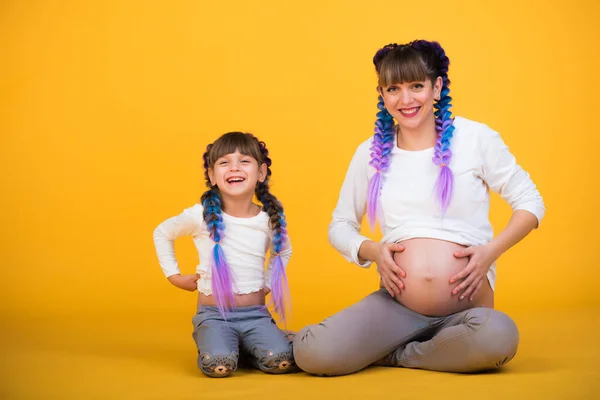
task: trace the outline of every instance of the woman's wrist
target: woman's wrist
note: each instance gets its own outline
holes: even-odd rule
[[[381,243],[370,240],[366,240],[362,242],[358,252],[358,259],[361,264],[363,264],[368,261],[377,263],[377,256],[379,253],[379,248],[381,245]]]
[[[487,246],[493,257],[495,261],[496,260],[506,251],[498,240],[494,239],[488,243]]]

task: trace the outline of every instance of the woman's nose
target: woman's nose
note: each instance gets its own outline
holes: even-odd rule
[[[407,90],[403,90],[400,97],[400,100],[402,104],[410,104],[412,101],[412,94],[411,92]]]

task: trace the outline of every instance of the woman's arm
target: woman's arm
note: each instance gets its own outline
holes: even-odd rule
[[[545,213],[545,208],[541,195],[527,172],[520,167],[499,134],[483,124],[480,134],[480,144],[482,164],[482,178],[491,189],[496,192],[509,203],[513,211],[510,221],[497,237],[485,245],[471,247],[455,253],[455,257],[470,257],[468,265],[461,271],[450,279],[451,284],[463,278],[465,280],[452,291],[453,296],[459,294],[459,299],[467,298],[471,300],[477,294],[490,267],[504,252],[519,242],[538,226]]]
[[[370,140],[360,145],[354,155],[346,174],[340,193],[337,205],[333,213],[333,218],[329,228],[329,240],[333,247],[349,261],[366,268],[374,261],[377,265],[377,270],[381,276],[383,285],[391,295],[399,294],[404,285],[400,278],[406,276],[405,272],[399,268],[393,259],[393,252],[405,250],[402,246],[393,243],[385,244],[375,242],[360,234],[361,223],[365,215],[369,180],[369,152]]]
[[[366,206],[368,183],[369,141],[362,143],[355,152],[347,171],[339,196],[337,204],[332,216],[332,220],[329,226],[328,234],[329,242],[345,259],[362,267],[369,267],[372,260],[364,259],[359,261],[359,250],[363,242],[370,239],[360,233],[361,223],[366,211]]]

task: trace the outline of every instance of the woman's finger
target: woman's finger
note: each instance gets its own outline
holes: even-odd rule
[[[469,262],[461,271],[452,277],[451,278],[449,282],[453,283],[462,279],[463,279],[469,275],[472,270],[473,267],[471,262]]]
[[[461,250],[459,250],[453,253],[455,257],[459,258],[463,258],[469,256],[473,254],[473,247],[469,247]]]
[[[396,294],[395,293],[391,287],[389,283],[386,279],[382,277],[382,282],[385,288],[390,295],[395,298]]]
[[[388,280],[389,284],[392,288],[393,292],[394,290],[395,295],[400,295],[401,291],[401,289],[394,279],[394,277],[389,277]]]
[[[400,294],[400,291],[404,289],[404,283],[396,276],[392,275],[391,278],[391,280],[399,290],[398,294]]]
[[[473,293],[479,283],[480,279],[481,278],[477,278],[473,280],[473,281],[460,296],[458,300],[462,300],[466,298],[471,299]]]
[[[477,295],[480,290],[481,287],[484,281],[485,280],[481,279],[474,291],[472,295],[470,296],[469,301],[472,301]]]
[[[406,249],[405,248],[404,246],[400,244],[395,243],[389,248],[394,252],[402,252]]]
[[[473,282],[474,278],[474,276],[470,275],[467,278],[452,291],[452,294],[455,295],[462,292]]]
[[[406,277],[406,272],[401,268],[394,262],[392,260],[392,264],[389,266],[392,273],[396,275],[397,276],[404,278]]]

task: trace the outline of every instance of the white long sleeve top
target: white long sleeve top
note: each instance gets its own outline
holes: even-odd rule
[[[379,218],[383,234],[382,243],[397,242],[414,238],[434,238],[469,246],[485,244],[493,239],[493,229],[489,221],[490,189],[498,193],[509,203],[513,210],[525,210],[533,213],[540,222],[545,212],[544,202],[529,175],[520,167],[499,134],[484,124],[457,117],[454,122],[455,129],[450,148],[453,154],[449,165],[454,175],[454,192],[451,203],[444,216],[435,197],[434,187],[440,168],[433,163],[434,148],[417,151],[409,151],[398,148],[395,140],[388,169],[383,175]],[[371,262],[359,263],[358,252],[362,242],[369,239],[360,233],[361,222],[366,212],[366,205],[368,182],[375,173],[375,169],[369,165],[372,137],[358,146],[347,171],[329,229],[329,241],[347,260],[367,268]],[[496,266],[494,262],[487,275],[493,289],[495,285]]]
[[[222,216],[225,227],[221,240],[221,245],[233,276],[234,286],[234,293],[245,294],[258,291],[265,287],[271,288],[271,277],[272,265],[276,255],[272,249],[271,244],[273,237],[273,232],[269,227],[269,215],[262,210],[257,216],[245,218],[234,217],[223,212]],[[211,280],[211,268],[212,250],[215,244],[212,240],[203,217],[203,208],[199,203],[184,210],[180,215],[170,218],[163,222],[155,229],[153,237],[158,258],[161,267],[166,277],[180,273],[174,249],[174,240],[182,236],[192,236],[200,261],[196,268],[196,272],[201,275],[198,281],[198,290],[207,295],[212,295]],[[284,266],[287,267],[292,251],[289,237],[280,253]],[[269,262],[265,271],[266,253],[270,253]]]

